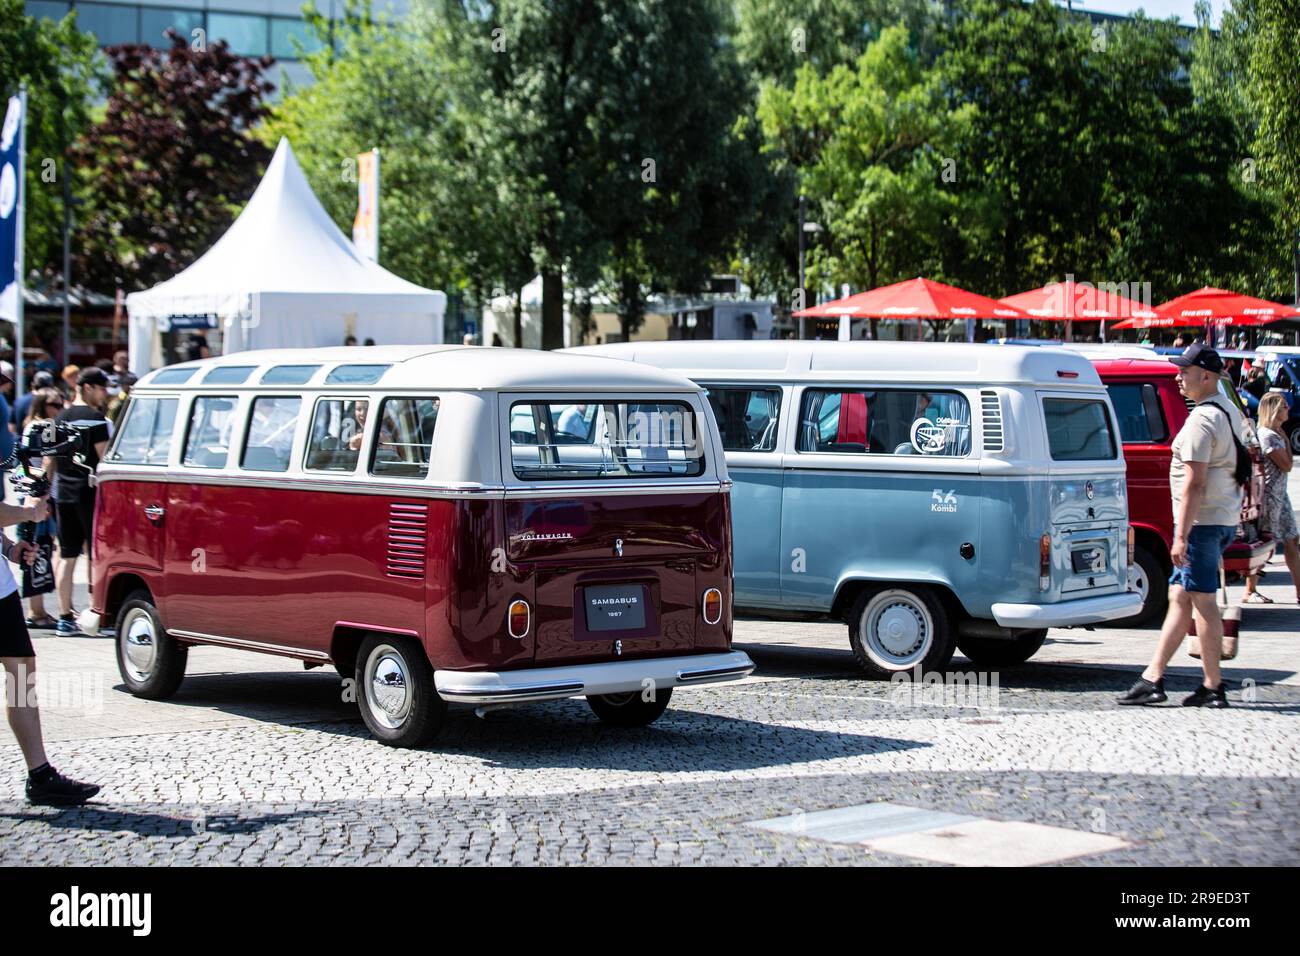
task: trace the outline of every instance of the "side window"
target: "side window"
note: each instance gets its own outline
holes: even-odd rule
[[[256,471],[283,472],[288,470],[295,431],[302,399],[297,396],[263,396],[253,400],[241,463],[243,469]]]
[[[776,448],[781,392],[779,388],[760,388],[707,385],[708,399],[718,424],[724,449],[728,451],[772,451]]]
[[[970,408],[965,396],[954,392],[891,389],[883,390],[846,390],[810,389],[804,394],[797,445],[798,451],[893,455],[916,454],[938,457],[964,457],[971,453]]]
[[[187,466],[205,468],[217,468],[226,467],[237,400],[236,396],[200,396],[195,399],[191,411],[182,463]]]
[[[1122,442],[1127,444],[1161,442],[1169,437],[1159,396],[1155,386],[1149,383],[1126,383],[1107,386],[1116,417]]]
[[[366,399],[322,399],[317,402],[307,443],[305,467],[310,470],[353,472],[359,460],[369,403]]]
[[[147,465],[165,465],[169,456],[178,402],[176,398],[139,398],[131,401],[121,433],[109,459],[118,462]]]
[[[424,478],[428,474],[432,441],[440,406],[440,399],[431,398],[388,398],[381,403],[370,469],[371,475],[383,477]]]

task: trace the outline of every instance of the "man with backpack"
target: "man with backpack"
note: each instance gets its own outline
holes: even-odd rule
[[[1163,680],[1165,669],[1188,632],[1193,608],[1204,627],[1198,626],[1204,682],[1182,702],[1184,706],[1228,707],[1220,670],[1223,625],[1216,599],[1222,556],[1235,537],[1242,504],[1242,490],[1251,473],[1251,459],[1237,436],[1236,413],[1220,393],[1219,381],[1224,365],[1217,351],[1201,343],[1194,343],[1172,361],[1179,367],[1178,384],[1185,397],[1196,403],[1173,443],[1170,479],[1175,526],[1171,557],[1174,568],[1169,584],[1169,608],[1151,664],[1119,703],[1129,705],[1159,704],[1167,700]]]

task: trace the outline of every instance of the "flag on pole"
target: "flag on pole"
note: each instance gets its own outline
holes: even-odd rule
[[[357,156],[358,186],[358,209],[354,220],[353,235],[354,244],[361,254],[377,262],[379,253],[379,202],[380,154],[377,148]]]
[[[0,135],[0,318],[16,322],[20,321],[20,283],[22,267],[23,155],[23,126],[24,100],[20,95],[9,98]]]

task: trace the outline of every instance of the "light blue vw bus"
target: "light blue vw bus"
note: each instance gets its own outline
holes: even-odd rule
[[[794,342],[667,342],[606,345],[572,350],[634,360],[681,372],[707,388],[732,482],[736,609],[773,617],[828,617],[847,621],[852,650],[865,672],[878,678],[919,667],[925,672],[944,669],[957,648],[979,665],[994,666],[1023,663],[1041,647],[1049,627],[1092,624],[1137,614],[1141,598],[1128,588],[1130,556],[1124,461],[1107,392],[1089,360],[1068,350],[957,344],[798,341]]]

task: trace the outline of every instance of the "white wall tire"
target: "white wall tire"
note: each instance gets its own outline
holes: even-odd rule
[[[411,639],[371,636],[363,641],[358,654],[358,704],[363,720],[375,740],[392,747],[417,747],[431,739],[441,728],[447,707],[436,691],[433,671],[421,644]]]
[[[166,633],[157,609],[148,591],[138,590],[129,595],[119,609],[116,621],[116,651],[119,673],[125,686],[135,696],[147,699],[162,700],[172,697],[184,679],[189,646],[180,643]]]
[[[887,679],[895,673],[910,671],[919,665],[923,672],[943,670],[949,664],[955,648],[954,638],[945,608],[931,588],[917,585],[871,587],[863,591],[853,605],[848,616],[851,645],[858,663],[869,676]]]

